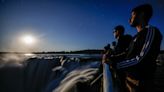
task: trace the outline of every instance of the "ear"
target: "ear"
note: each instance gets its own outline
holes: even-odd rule
[[[141,11],[140,16],[144,17],[146,15],[144,14],[146,13],[142,12]]]
[[[144,12],[140,12],[142,13],[138,14],[138,19],[139,17],[140,22],[145,22],[145,13]]]
[[[146,19],[145,18],[145,14],[146,13],[142,12],[138,14],[138,17],[142,20]]]

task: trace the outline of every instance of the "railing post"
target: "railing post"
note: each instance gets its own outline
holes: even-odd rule
[[[109,70],[109,65],[105,63],[103,65],[103,92],[114,92],[113,87],[112,75],[110,69]]]

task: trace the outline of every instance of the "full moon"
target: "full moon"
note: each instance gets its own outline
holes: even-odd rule
[[[33,45],[35,42],[35,38],[34,37],[30,35],[25,35],[27,36],[22,37],[22,42],[28,45]]]

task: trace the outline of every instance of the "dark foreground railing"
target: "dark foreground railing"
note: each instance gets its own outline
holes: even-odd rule
[[[113,85],[112,76],[111,72],[109,68],[109,65],[105,63],[103,65],[103,92],[114,92]]]

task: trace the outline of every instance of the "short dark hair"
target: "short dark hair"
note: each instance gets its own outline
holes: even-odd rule
[[[142,4],[144,5],[140,5],[132,9],[132,12],[134,12],[138,14],[143,12],[145,14],[144,17],[147,22],[149,21],[153,14],[153,10],[151,5],[149,4]]]
[[[124,34],[125,28],[121,25],[119,25],[114,28],[115,31],[114,32],[118,31],[120,34]]]

